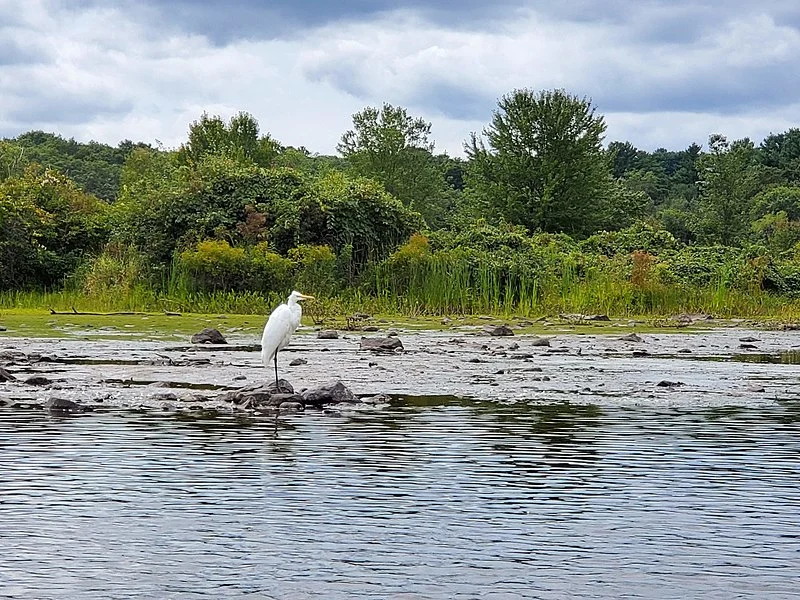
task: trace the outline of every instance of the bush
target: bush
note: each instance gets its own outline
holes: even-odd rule
[[[76,273],[76,277],[81,280],[83,290],[89,297],[98,297],[105,296],[111,293],[128,294],[138,287],[142,287],[146,284],[144,259],[134,247],[111,243],[107,245],[101,254],[92,260]]]
[[[289,251],[289,257],[298,267],[295,279],[295,286],[304,292],[326,297],[333,295],[338,290],[337,265],[337,257],[329,246],[314,246],[302,245]]]
[[[252,290],[257,290],[263,292],[270,292],[275,291],[283,294],[289,292],[293,286],[293,277],[296,263],[292,260],[269,250],[267,244],[263,242],[253,247],[250,251],[250,263],[248,275],[248,287]]]
[[[211,291],[244,288],[243,284],[248,270],[248,258],[244,249],[231,247],[228,242],[216,240],[206,240],[198,243],[194,249],[186,250],[180,253],[176,266],[179,271],[191,276],[191,284],[196,290]]]

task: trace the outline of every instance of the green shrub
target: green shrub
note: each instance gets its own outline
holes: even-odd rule
[[[197,244],[194,249],[189,249],[180,253],[177,263],[177,270],[186,273],[191,277],[191,285],[195,290],[208,291],[241,289],[248,269],[248,258],[246,252],[240,248],[233,248],[226,241],[214,240],[205,240]]]
[[[302,245],[290,250],[289,257],[297,266],[295,281],[295,287],[306,293],[327,297],[333,295],[339,287],[337,273],[337,257],[329,246],[314,246]]]

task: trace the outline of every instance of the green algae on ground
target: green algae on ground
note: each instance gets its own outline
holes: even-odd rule
[[[169,340],[183,340],[207,327],[217,328],[225,337],[246,337],[258,341],[268,315],[215,315],[186,313],[179,315],[168,315],[163,313],[94,315],[62,313],[52,314],[47,310],[20,309],[0,310],[0,337],[114,339]],[[565,333],[582,334],[619,333],[625,331],[635,331],[639,333],[659,333],[696,331],[715,326],[736,324],[729,321],[698,321],[686,327],[670,321],[650,318],[571,322],[555,316],[533,320],[516,316],[507,317],[486,315],[443,317],[387,315],[377,315],[358,323],[353,332],[368,335],[394,330],[454,332],[453,334],[472,332],[480,333],[484,325],[507,324],[518,334],[556,335]],[[345,316],[328,320],[323,323],[314,323],[310,316],[304,316],[300,335],[311,333],[312,328],[347,330],[347,320]],[[770,328],[776,324],[766,320],[756,322],[748,321],[749,326]]]
[[[104,315],[54,314],[45,311],[25,310],[2,310],[0,314],[0,326],[5,327],[5,331],[0,332],[0,337],[63,338],[113,339],[117,338],[132,339],[165,340],[183,339],[208,327],[216,328],[224,335],[236,334],[259,337],[267,318],[256,315],[216,315],[186,314],[179,316],[170,316],[163,314]]]

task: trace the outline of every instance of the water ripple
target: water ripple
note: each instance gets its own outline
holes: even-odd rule
[[[346,415],[308,414],[283,420],[276,438],[270,421],[110,412],[63,419],[43,417],[39,412],[0,412],[0,598],[415,598],[784,598],[793,596],[800,553],[800,408],[792,403],[761,408],[665,409],[478,403],[444,399],[413,401],[380,412]]]

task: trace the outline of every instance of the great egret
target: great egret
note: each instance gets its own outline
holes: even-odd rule
[[[301,321],[302,311],[299,301],[313,299],[313,296],[303,294],[294,290],[289,296],[286,303],[280,305],[270,314],[262,335],[262,347],[261,354],[262,362],[267,369],[271,360],[274,364],[276,385],[276,391],[281,392],[278,377],[277,356],[278,352],[287,346],[292,335],[298,327]]]

